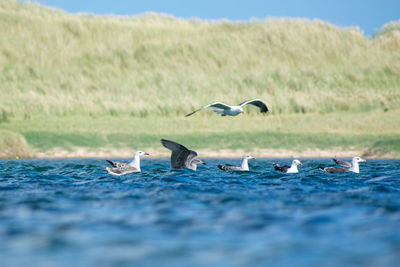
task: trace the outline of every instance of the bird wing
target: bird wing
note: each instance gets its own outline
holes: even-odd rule
[[[126,163],[116,162],[108,160],[105,160],[112,165],[112,166],[116,168],[120,168],[126,166],[126,165],[130,166],[130,165]]]
[[[137,172],[139,170],[133,166],[132,166],[128,164],[123,164],[119,166],[111,169],[111,171],[115,173],[116,174],[125,174],[133,172]]]
[[[239,171],[242,170],[241,167],[234,166],[218,165],[218,167],[220,170],[227,171],[231,170],[235,171]]]
[[[332,158],[333,161],[337,164],[344,167],[350,167],[348,168],[352,167],[352,164],[350,162],[346,162],[341,160],[335,159],[337,158]]]
[[[171,168],[175,169],[179,169],[186,168],[187,166],[188,158],[189,160],[189,164],[193,158],[197,156],[197,152],[189,150],[185,147],[182,145],[175,142],[169,140],[161,139],[161,141],[162,145],[172,151],[171,158]]]
[[[210,107],[226,110],[231,108],[232,107],[228,105],[221,102],[216,102],[211,104],[210,104],[203,107],[190,113],[184,116],[186,116],[187,117],[192,115],[197,112]]]
[[[130,166],[132,166],[127,163],[119,162],[109,160],[105,160],[109,163],[115,168],[125,168]]]
[[[325,172],[332,173],[337,173],[344,172],[348,172],[349,170],[348,168],[340,167],[326,167],[321,170],[324,170]]]
[[[277,164],[273,163],[273,166],[276,171],[286,172],[284,173],[286,173],[290,167],[291,166],[285,165],[281,166]]]
[[[112,165],[114,167],[118,166],[117,165],[117,162],[109,161],[111,160],[105,160]]]
[[[258,99],[254,99],[250,100],[243,102],[238,105],[241,107],[247,105],[253,105],[259,108],[261,113],[265,113],[269,111],[266,105],[262,100]]]

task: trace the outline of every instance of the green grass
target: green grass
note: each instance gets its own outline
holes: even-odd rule
[[[194,116],[189,118],[179,117],[175,118],[165,117],[134,118],[130,117],[115,117],[109,116],[89,119],[84,117],[48,118],[43,118],[34,124],[25,120],[15,120],[6,124],[11,131],[21,133],[34,151],[38,152],[49,151],[56,148],[71,151],[78,147],[96,151],[100,149],[111,150],[116,149],[125,150],[152,149],[158,151],[163,151],[159,141],[162,138],[175,140],[193,148],[211,151],[228,150],[236,150],[255,151],[261,149],[281,149],[299,152],[309,150],[357,150],[372,156],[400,156],[400,111],[389,112],[312,114],[306,114],[254,116],[245,114],[234,118]]]
[[[33,151],[46,151],[57,147],[72,150],[76,147],[100,148],[105,147],[157,147],[159,137],[175,138],[202,148],[260,148],[283,147],[288,149],[323,148],[349,146],[386,153],[398,151],[400,96],[400,28],[398,22],[389,23],[380,29],[373,38],[367,38],[356,28],[341,28],[322,21],[298,19],[270,19],[245,22],[186,20],[165,15],[147,14],[131,17],[76,15],[30,3],[24,3],[13,0],[2,0],[0,7],[0,128],[23,136]],[[271,115],[263,117],[250,107],[241,118],[219,118],[209,112],[201,112],[188,119],[182,116],[188,112],[216,100],[234,104],[252,98],[261,98],[269,105]]]
[[[230,132],[228,133],[215,133],[203,135],[199,138],[198,134],[171,134],[162,137],[178,141],[190,147],[194,147],[198,149],[212,149],[216,150],[225,149],[234,150],[241,149],[252,151],[258,148],[263,149],[284,149],[299,152],[305,149],[325,149],[327,150],[340,147],[350,149],[364,150],[367,148],[373,152],[385,153],[394,151],[400,153],[400,134],[392,136],[385,136],[373,134],[350,135],[346,134],[328,134],[324,133],[306,134],[267,132],[241,133],[243,132]],[[95,133],[94,134],[84,133],[75,134],[59,133],[43,131],[38,131],[34,132],[25,132],[24,135],[30,144],[43,151],[49,150],[55,147],[71,150],[75,147],[98,148],[104,147],[122,149],[122,148],[139,149],[140,147],[147,148],[154,148],[162,150],[160,143],[160,135],[145,134],[133,135],[121,133],[103,135]],[[379,148],[379,152],[374,150]]]
[[[0,62],[2,68],[0,75],[0,108],[6,112],[9,118],[34,119],[43,115],[60,117],[69,116],[122,116],[145,117],[156,115],[174,117],[215,100],[237,103],[249,98],[258,97],[264,99],[271,107],[272,112],[279,114],[349,111],[353,112],[396,109],[400,104],[400,44],[398,40],[398,27],[385,27],[374,39],[367,39],[358,29],[337,27],[325,22],[299,19],[279,19],[248,22],[185,20],[161,15],[151,14],[133,17],[117,17],[74,15],[32,4],[3,0],[0,6]]]

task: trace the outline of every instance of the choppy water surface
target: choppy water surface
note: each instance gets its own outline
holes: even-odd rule
[[[400,160],[369,160],[361,165],[361,173],[326,174],[316,169],[319,165],[332,165],[329,159],[303,159],[299,174],[283,174],[273,171],[270,159],[259,159],[251,163],[252,171],[247,173],[223,173],[215,165],[222,163],[240,164],[240,160],[227,160],[207,159],[207,166],[200,166],[197,172],[187,171],[170,171],[168,159],[142,159],[142,173],[116,177],[109,176],[101,168],[107,166],[105,161],[96,159],[69,159],[65,160],[0,160],[0,259],[3,266],[38,266],[95,266],[124,265],[185,266],[216,265],[243,266],[255,265],[316,266],[358,265],[377,266],[396,266],[400,261]],[[288,159],[275,161],[279,163],[291,163]]]

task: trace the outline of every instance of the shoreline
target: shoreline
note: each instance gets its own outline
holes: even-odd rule
[[[256,158],[330,158],[334,157],[343,158],[350,158],[357,156],[375,159],[400,159],[400,154],[395,152],[383,154],[371,154],[366,151],[352,149],[344,151],[340,148],[335,148],[333,149],[312,149],[300,151],[281,149],[258,149],[246,151],[241,149],[231,150],[227,149],[215,151],[212,151],[208,149],[196,149],[199,158],[240,158],[245,155],[249,154]],[[35,151],[26,155],[18,155],[0,156],[0,158],[5,159],[25,158],[42,159],[95,158],[103,159],[114,158],[132,158],[135,150],[117,149],[102,149],[96,150],[84,148],[77,148],[73,150],[53,149],[45,152]],[[166,150],[154,149],[149,148],[142,151],[148,152],[151,155],[145,158],[170,158],[170,151]]]

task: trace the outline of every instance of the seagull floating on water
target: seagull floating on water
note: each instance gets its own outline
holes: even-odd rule
[[[105,160],[113,166],[114,167],[106,167],[105,170],[110,174],[114,176],[119,176],[131,173],[139,172],[141,171],[140,166],[140,157],[143,156],[148,155],[150,154],[142,151],[136,151],[134,155],[134,160],[130,163],[124,163],[107,160]]]
[[[276,171],[278,171],[286,173],[297,173],[299,172],[297,166],[302,164],[299,160],[295,159],[294,161],[293,159],[291,166],[285,165],[281,166],[277,164],[273,163],[273,166]]]
[[[253,105],[259,108],[261,113],[265,113],[269,111],[266,105],[262,100],[258,99],[253,99],[248,101],[243,102],[238,105],[234,106],[231,106],[221,102],[216,102],[205,106],[186,115],[186,117],[190,116],[197,112],[210,107],[215,109],[212,110],[214,113],[219,114],[222,116],[235,116],[239,114],[244,112],[242,107],[246,105]]]
[[[185,168],[193,170],[197,170],[197,164],[205,164],[204,162],[197,158],[197,152],[188,149],[184,146],[175,142],[169,140],[161,139],[161,142],[163,146],[172,151],[171,156],[171,168],[174,169],[181,169]]]
[[[334,162],[343,167],[323,167],[325,168],[320,167],[319,169],[326,172],[330,173],[334,173],[349,172],[359,173],[359,162],[366,162],[366,160],[359,157],[353,157],[352,159],[352,163],[347,162],[339,160],[335,158],[333,158],[333,160]]]
[[[249,171],[248,162],[249,159],[255,159],[251,156],[249,155],[246,155],[245,157],[244,155],[241,166],[236,166],[218,165],[218,167],[219,169],[225,171]]]

